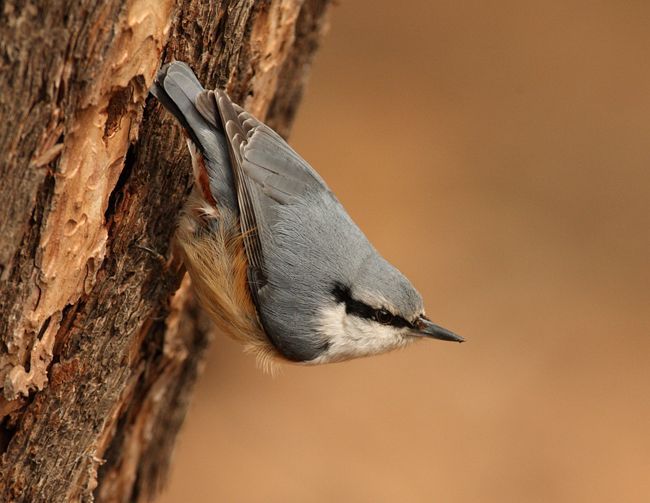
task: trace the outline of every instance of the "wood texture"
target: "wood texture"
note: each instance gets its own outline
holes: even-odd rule
[[[189,0],[31,0],[7,0],[0,4],[0,145],[4,154],[0,167],[0,403],[0,501],[134,501],[150,499],[164,481],[172,449],[208,339],[209,330],[193,303],[183,272],[171,249],[175,219],[191,184],[188,156],[178,126],[147,93],[160,62],[176,59],[188,61],[207,87],[224,86],[233,98],[286,134],[297,107],[311,59],[325,26],[328,0],[209,1]]]

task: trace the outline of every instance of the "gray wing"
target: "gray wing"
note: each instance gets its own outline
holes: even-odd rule
[[[217,90],[213,94],[229,144],[240,210],[242,231],[250,265],[264,276],[264,251],[259,233],[270,229],[276,217],[275,207],[288,204],[312,191],[330,191],[322,179],[279,135],[231,101],[224,91]],[[264,279],[258,278],[258,287],[263,287]]]

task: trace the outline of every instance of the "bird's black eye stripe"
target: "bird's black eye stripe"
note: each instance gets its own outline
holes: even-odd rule
[[[333,288],[332,292],[337,301],[345,304],[347,314],[348,313],[363,318],[370,319],[374,319],[375,309],[360,301],[355,300],[352,296],[349,288],[337,283]]]
[[[413,325],[408,321],[400,316],[394,315],[385,309],[376,309],[364,303],[353,298],[349,288],[339,283],[333,286],[332,293],[337,301],[345,304],[346,309],[346,313],[359,317],[376,321],[382,324],[391,325],[398,328],[405,327],[413,328]]]

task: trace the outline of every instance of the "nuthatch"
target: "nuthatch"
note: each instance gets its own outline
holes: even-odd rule
[[[316,171],[295,152],[277,133],[232,102],[223,90],[205,91],[186,63],[174,62],[163,67],[157,76],[152,92],[183,126],[191,155],[195,185],[178,225],[177,239],[199,300],[220,328],[263,359],[272,356],[307,364],[327,363],[384,352],[424,337],[461,342],[462,338],[434,324],[425,316],[421,296],[406,278],[375,250]]]

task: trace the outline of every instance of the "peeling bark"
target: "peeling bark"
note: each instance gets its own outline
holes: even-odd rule
[[[159,64],[174,59],[188,61],[207,87],[224,86],[235,100],[286,134],[297,105],[310,62],[324,27],[329,0],[208,1],[192,0],[79,0],[8,0],[0,4],[0,139],[4,155],[0,165],[0,306],[0,419],[0,501],[133,501],[149,499],[164,481],[176,432],[181,425],[193,384],[210,332],[193,302],[187,279],[179,290],[183,273],[170,245],[176,216],[191,186],[189,163],[180,129],[147,93]]]

